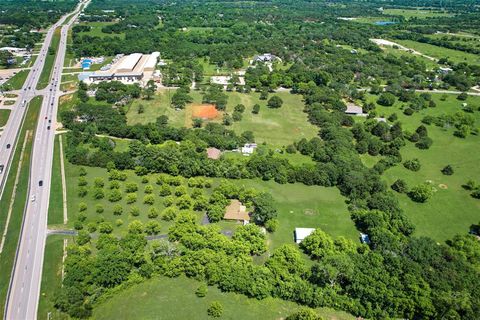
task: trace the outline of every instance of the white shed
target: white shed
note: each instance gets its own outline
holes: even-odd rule
[[[315,231],[315,228],[295,228],[295,241],[298,245],[301,242],[312,233]]]

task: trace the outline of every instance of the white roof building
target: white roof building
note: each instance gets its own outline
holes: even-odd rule
[[[249,144],[245,144],[241,149],[241,152],[242,154],[247,155],[253,154],[255,149],[257,148],[257,144],[253,143]]]
[[[117,68],[117,71],[121,72],[125,72],[132,71],[135,67],[139,60],[141,59],[142,55],[141,53],[133,53],[133,54],[126,56],[119,64]]]
[[[300,243],[307,237],[315,231],[315,228],[295,228],[295,241],[298,245]]]
[[[356,105],[351,103],[348,103],[347,106],[347,108],[345,112],[347,114],[354,115],[358,115],[363,114],[363,110],[362,107]]]

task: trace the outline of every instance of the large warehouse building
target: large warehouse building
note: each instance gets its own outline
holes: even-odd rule
[[[109,70],[103,71],[81,73],[79,76],[79,80],[89,83],[93,83],[101,81],[120,81],[127,84],[136,83],[146,84],[152,77],[158,60],[160,56],[160,52],[153,52],[152,54],[146,55],[139,53],[135,53],[125,56],[124,56],[111,66]]]

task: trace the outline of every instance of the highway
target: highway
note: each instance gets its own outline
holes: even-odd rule
[[[47,232],[47,223],[53,155],[56,118],[60,93],[60,85],[66,50],[67,38],[69,28],[80,12],[82,4],[89,4],[85,1],[79,3],[74,12],[75,14],[67,23],[61,27],[61,37],[54,64],[49,84],[43,92],[44,96],[35,135],[32,154],[28,197],[24,214],[24,218],[13,271],[6,303],[5,319],[37,319],[37,313],[43,264],[45,243]],[[31,99],[36,93],[34,89],[43,65],[38,65],[32,69],[33,73],[29,77],[23,100]],[[39,57],[44,57],[55,28],[62,25],[69,13],[63,17],[50,29],[44,44],[45,50]],[[9,122],[19,121],[20,124],[26,109],[21,106],[15,110],[14,118]],[[13,130],[9,135],[5,134],[5,141],[15,138]],[[0,159],[8,163],[7,159]],[[22,114],[17,110],[23,110]]]

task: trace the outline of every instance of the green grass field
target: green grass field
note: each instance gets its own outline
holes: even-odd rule
[[[439,17],[450,17],[454,15],[444,11],[439,11],[420,9],[396,9],[390,8],[388,9],[384,9],[383,12],[386,15],[399,15],[405,17],[406,19],[417,18],[422,19],[426,18]]]
[[[45,61],[44,67],[40,75],[39,80],[37,85],[37,89],[44,89],[48,84],[50,80],[50,76],[52,72],[53,66],[55,62],[56,53],[57,53],[60,41],[61,35],[61,27],[58,27],[55,31],[50,44],[50,48],[54,48],[54,54],[47,54]]]
[[[85,32],[80,32],[78,35],[82,36],[85,35],[101,37],[118,37],[122,39],[126,38],[124,33],[122,33],[118,34],[114,33],[111,34],[102,32],[103,31],[101,29],[105,26],[114,24],[114,22],[90,22],[86,23],[79,24],[81,25],[86,25],[92,28],[89,31]]]
[[[0,204],[0,234],[3,234],[6,224],[8,210],[15,183],[16,176],[20,160],[20,156],[25,138],[27,141],[25,151],[22,160],[22,164],[14,201],[6,239],[3,250],[0,256],[0,269],[4,273],[0,279],[0,301],[5,301],[10,279],[11,270],[12,270],[22,221],[25,204],[27,200],[28,185],[30,169],[30,161],[33,139],[33,133],[35,129],[42,101],[42,97],[36,97],[30,102],[26,117],[21,130],[8,178]],[[2,302],[0,312],[3,316],[4,310],[4,305]],[[27,131],[32,133],[28,136],[26,135]]]
[[[60,161],[59,136],[55,135],[55,140],[53,160],[52,173],[51,182],[50,197],[48,219],[48,225],[56,225],[63,224],[63,203],[62,182]]]
[[[458,138],[453,135],[453,129],[444,129],[432,125],[427,127],[430,136],[433,140],[432,148],[422,151],[409,142],[401,151],[404,160],[418,157],[422,166],[419,172],[413,172],[400,165],[390,169],[384,174],[385,180],[389,185],[400,177],[406,181],[408,185],[413,186],[431,180],[437,191],[429,201],[423,204],[413,202],[405,195],[398,195],[400,205],[416,227],[416,235],[423,235],[431,237],[439,241],[443,241],[458,233],[467,233],[471,224],[479,221],[480,201],[471,197],[461,186],[469,179],[480,179],[480,168],[478,164],[480,160],[480,154],[476,151],[480,143],[480,136],[469,136],[465,139]],[[421,119],[426,115],[452,114],[460,109],[462,102],[457,100],[455,95],[448,95],[445,101],[440,100],[442,94],[432,94],[434,100],[437,104],[436,108],[425,109],[411,116],[406,116],[398,109],[399,103],[392,107],[376,107],[380,113],[387,116],[395,111],[403,125],[404,130],[414,131],[421,123]],[[440,170],[448,164],[453,166],[455,173],[451,176],[443,175]],[[480,97],[469,96],[467,103],[473,105],[480,105]],[[480,112],[474,112],[477,127],[480,123]],[[446,185],[448,189],[441,189],[440,184]]]
[[[11,110],[7,109],[1,109],[0,112],[0,127],[1,127],[5,126],[7,122],[11,112]]]
[[[214,287],[209,287],[206,297],[200,299],[194,294],[200,283],[194,280],[183,277],[175,278],[168,278],[163,277],[152,279],[146,282],[129,288],[94,308],[92,319],[151,319],[164,320],[189,319],[193,320],[210,319],[207,315],[207,308],[212,301],[219,301],[225,309],[221,319],[240,319],[245,320],[262,319],[267,320],[282,319],[298,310],[300,307],[294,303],[272,298],[261,300],[250,299],[243,295],[232,293],[224,293]],[[354,318],[346,313],[324,308],[317,310],[319,314],[328,319],[344,320]]]
[[[308,122],[307,115],[303,112],[304,104],[300,95],[294,95],[287,92],[280,92],[275,94],[282,98],[284,102],[283,106],[278,109],[271,109],[266,106],[266,100],[259,100],[259,93],[253,93],[245,94],[234,92],[227,92],[229,98],[226,111],[230,114],[233,112],[234,106],[240,103],[245,105],[246,109],[240,122],[235,122],[231,127],[235,132],[240,133],[249,130],[253,132],[257,142],[260,143],[266,142],[271,145],[277,147],[281,147],[292,143],[303,138],[309,139],[317,135],[318,129]],[[191,107],[187,106],[185,110],[175,110],[170,105],[171,97],[173,94],[173,90],[163,90],[151,100],[135,100],[127,113],[127,118],[128,124],[146,123],[154,121],[159,115],[167,115],[171,124],[176,127],[191,126]],[[194,104],[201,104],[202,97],[199,91],[192,91],[190,94],[194,100]],[[261,105],[260,113],[256,115],[251,113],[253,105],[257,103]],[[144,106],[144,113],[138,114],[138,107],[140,104]],[[220,122],[221,118],[216,120]]]
[[[240,184],[270,193],[274,198],[278,212],[279,226],[276,232],[269,235],[269,250],[271,251],[282,244],[294,244],[294,231],[295,227],[320,228],[335,237],[342,236],[354,240],[358,240],[358,234],[352,221],[344,199],[337,188],[329,188],[317,186],[307,186],[299,183],[282,185],[272,181],[250,180],[241,180]]]
[[[54,308],[54,303],[53,301],[55,293],[61,288],[61,277],[63,248],[63,241],[64,237],[59,235],[49,235],[46,240],[44,259],[39,302],[37,317],[38,319],[47,320],[56,319],[54,320],[63,319],[68,319],[68,317]]]
[[[403,45],[408,48],[413,49],[420,52],[424,54],[438,59],[443,58],[447,58],[455,63],[466,62],[470,64],[480,64],[480,56],[473,54],[451,49],[441,47],[425,43],[421,43],[416,41],[410,40],[395,40],[395,42]]]
[[[3,86],[8,89],[11,90],[20,90],[25,82],[29,72],[29,70],[21,70],[6,82],[5,82]]]

